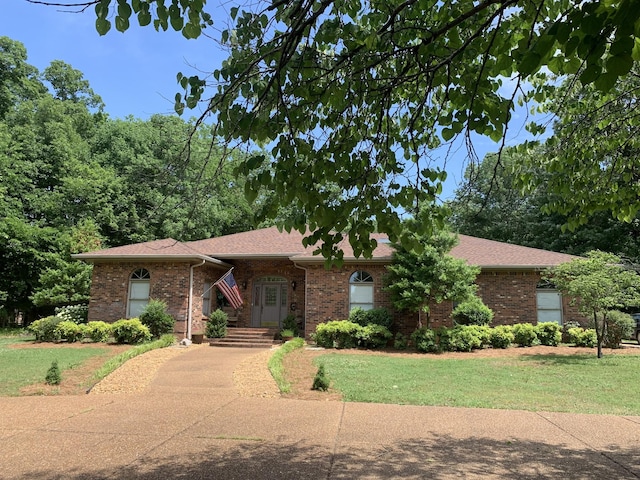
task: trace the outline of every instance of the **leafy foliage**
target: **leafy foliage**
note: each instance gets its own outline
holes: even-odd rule
[[[363,326],[372,325],[378,325],[390,329],[393,323],[393,318],[387,309],[383,308],[377,308],[366,310],[356,306],[349,314],[349,321]]]
[[[452,312],[452,318],[457,325],[478,325],[478,326],[490,324],[493,318],[493,311],[483,303],[479,297],[473,297],[457,305]]]
[[[531,324],[527,323],[520,323],[512,326],[511,330],[514,336],[514,343],[522,347],[529,347],[534,345],[538,340],[535,327]]]
[[[63,320],[56,325],[55,332],[56,337],[71,343],[80,341],[84,337],[85,333],[84,325],[81,325],[69,320]]]
[[[167,313],[167,306],[166,302],[156,299],[150,299],[143,311],[139,316],[140,321],[149,328],[150,331],[153,338],[159,338],[163,335],[173,333],[175,324],[175,320],[171,315]]]
[[[550,346],[558,346],[562,339],[562,328],[559,324],[552,322],[544,322],[538,323],[535,327],[536,335],[541,345]]]
[[[502,349],[508,348],[514,341],[515,337],[513,332],[511,326],[500,325],[493,328],[491,331],[489,342],[492,347]]]
[[[621,265],[619,256],[598,251],[593,251],[588,253],[586,258],[579,258],[552,268],[548,273],[547,278],[555,284],[559,290],[573,298],[573,302],[577,303],[579,311],[588,318],[592,318],[597,338],[598,358],[602,357],[602,347],[606,337],[607,321],[609,313],[614,310],[640,304],[640,277],[634,271],[626,269]]]
[[[134,318],[130,319],[121,319],[112,324],[112,334],[116,342],[117,343],[132,344],[136,344],[150,341],[152,337],[151,333],[148,327],[141,322],[138,318]]]
[[[417,251],[407,251],[400,244],[393,245],[396,249],[394,253],[392,263],[387,266],[388,273],[385,279],[386,288],[396,309],[418,312],[426,314],[426,327],[430,322],[430,304],[449,300],[464,301],[475,293],[476,287],[473,282],[480,271],[478,267],[468,266],[464,260],[455,259],[448,253],[458,240],[453,235],[445,230],[427,238],[415,237],[416,242],[421,248]],[[410,229],[412,224],[420,222],[410,222],[406,228]]]
[[[598,343],[597,336],[595,329],[586,329],[579,327],[573,327],[568,329],[569,342],[574,344],[578,347],[587,347],[591,348],[597,346]]]
[[[322,323],[317,326],[314,334],[314,338],[317,345],[326,348],[356,348],[358,341],[358,333],[363,327],[347,320],[341,320],[339,321],[333,321]]]
[[[208,321],[206,327],[206,336],[209,338],[224,338],[227,334],[227,328],[228,314],[222,310],[218,309],[211,313]]]
[[[635,320],[628,314],[615,310],[608,312],[606,323],[606,332],[603,345],[607,348],[619,348],[623,339],[627,339],[632,337],[635,331]]]
[[[100,321],[93,321],[87,323],[86,328],[86,333],[89,338],[94,342],[99,342],[104,343],[108,342],[112,334],[112,324],[106,322]]]
[[[60,368],[58,364],[57,360],[54,360],[51,365],[46,374],[45,378],[45,382],[49,385],[58,385],[61,383],[62,379]]]
[[[318,368],[318,370],[314,378],[312,386],[312,390],[324,391],[328,390],[330,385],[330,381],[326,374],[324,364],[321,364]]]
[[[54,342],[60,340],[59,332],[56,327],[61,322],[66,321],[62,318],[57,316],[49,316],[32,322],[28,327],[28,330],[35,335],[36,341],[45,342]]]

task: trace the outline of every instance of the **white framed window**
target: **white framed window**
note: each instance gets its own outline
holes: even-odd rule
[[[560,292],[551,288],[538,288],[536,292],[537,308],[537,323],[548,322],[554,322],[563,325],[562,296]]]
[[[129,290],[127,312],[127,318],[133,318],[139,316],[149,302],[150,288],[150,273],[145,269],[138,269],[131,274],[129,284]]]
[[[372,277],[368,272],[362,271],[356,271],[350,276],[349,285],[349,311],[357,307],[358,307],[364,310],[370,310],[374,308],[374,282]]]

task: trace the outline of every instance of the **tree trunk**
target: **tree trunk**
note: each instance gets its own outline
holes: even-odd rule
[[[603,333],[603,329],[599,324],[598,317],[597,319],[597,314],[594,310],[594,324],[596,332],[597,342],[597,358],[602,358],[602,346],[604,337]]]

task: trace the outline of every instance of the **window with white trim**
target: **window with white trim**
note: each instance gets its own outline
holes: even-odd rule
[[[538,287],[536,292],[537,310],[537,323],[548,322],[553,322],[563,325],[562,296],[559,291],[549,286]]]
[[[356,271],[350,276],[349,285],[349,311],[358,307],[364,310],[370,310],[374,308],[374,282],[372,277],[368,272],[362,271]]]
[[[127,318],[134,318],[139,316],[149,302],[150,288],[150,273],[145,269],[138,269],[131,274],[129,284],[129,290],[127,312]]]

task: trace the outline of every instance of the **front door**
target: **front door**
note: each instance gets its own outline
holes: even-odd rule
[[[252,307],[252,327],[272,327],[279,328],[281,320],[287,313],[287,285],[286,280],[277,277],[264,279],[256,283],[254,287]]]

